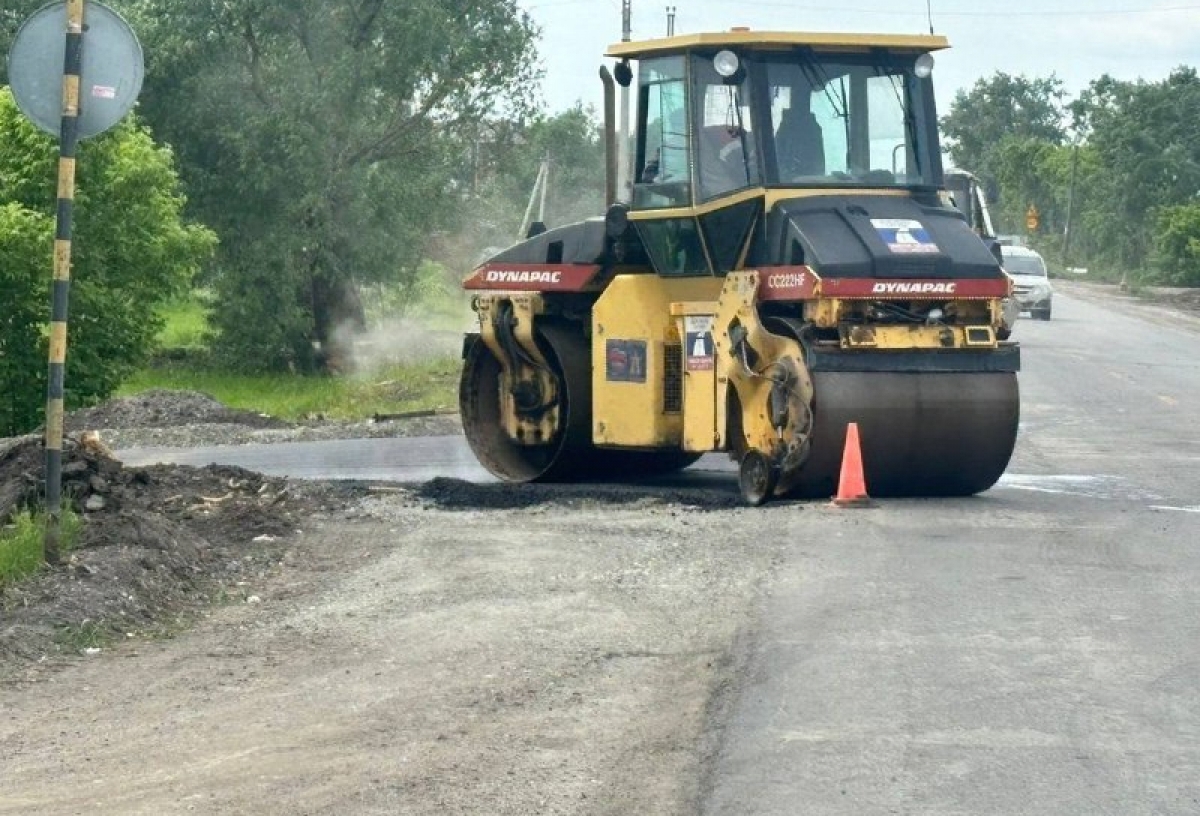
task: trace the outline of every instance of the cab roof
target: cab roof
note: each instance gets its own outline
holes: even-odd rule
[[[630,42],[622,42],[609,46],[605,56],[636,59],[680,52],[698,47],[705,48],[735,47],[762,50],[782,50],[806,46],[823,52],[864,52],[876,49],[908,53],[920,53],[949,48],[946,37],[935,35],[855,34],[851,33],[757,31],[738,28],[726,32],[685,34],[664,38]]]

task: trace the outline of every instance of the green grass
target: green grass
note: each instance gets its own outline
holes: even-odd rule
[[[16,515],[9,524],[0,528],[0,586],[14,583],[38,571],[43,565],[43,549],[45,529],[45,516],[26,511]],[[69,551],[77,542],[82,526],[82,521],[74,512],[64,509],[60,521],[60,546],[63,552]]]
[[[165,325],[158,338],[160,347],[167,349],[186,348],[191,349],[204,347],[207,329],[206,318],[208,310],[208,296],[202,291],[198,291],[186,298],[173,301],[160,308],[159,315],[165,320]]]
[[[132,395],[153,388],[201,391],[230,407],[260,412],[292,421],[319,416],[330,419],[357,420],[374,416],[412,411],[456,411],[459,362],[454,356],[443,359],[405,365],[393,365],[367,376],[354,375],[341,377],[285,375],[245,375],[182,367],[142,370],[119,388],[118,396]]]
[[[338,376],[264,375],[237,374],[213,369],[206,358],[206,317],[213,296],[207,291],[197,290],[164,306],[159,312],[165,322],[158,344],[163,353],[158,362],[137,372],[117,390],[116,396],[127,396],[151,389],[191,390],[206,393],[229,407],[259,412],[294,422],[314,417],[361,421],[377,414],[456,410],[460,361],[456,353],[419,362],[401,362],[396,359],[377,360],[368,374]],[[396,318],[402,304],[396,287],[373,286],[363,294],[370,307],[369,320],[373,328],[393,327],[377,336],[383,349],[392,344],[401,350],[422,344],[436,333],[445,347],[445,334],[461,331],[469,308],[461,292],[450,289],[440,268],[430,264],[423,272],[419,326]]]
[[[55,634],[54,642],[63,649],[74,652],[82,652],[86,649],[101,648],[108,645],[115,639],[113,633],[101,624],[91,621],[85,621],[77,625],[67,624],[59,626]]]

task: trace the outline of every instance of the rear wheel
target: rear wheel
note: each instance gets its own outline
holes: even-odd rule
[[[743,498],[749,506],[762,506],[774,493],[778,478],[778,472],[771,461],[763,452],[756,450],[749,450],[741,458],[739,472],[739,487]]]

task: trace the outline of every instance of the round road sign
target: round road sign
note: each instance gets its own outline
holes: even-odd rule
[[[129,24],[115,12],[98,2],[85,2],[79,118],[79,138],[96,135],[112,127],[131,110],[139,94],[144,76],[144,65],[141,47]],[[60,133],[63,102],[63,75],[67,15],[65,2],[56,2],[44,7],[28,18],[18,31],[9,55],[8,66],[9,81],[18,106],[39,127],[57,137]]]

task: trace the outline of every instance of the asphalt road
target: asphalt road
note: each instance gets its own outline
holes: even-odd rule
[[[701,812],[708,814],[1200,814],[1200,439],[1195,418],[1200,407],[1200,331],[1185,321],[1158,321],[1060,294],[1052,323],[1023,320],[1015,331],[1024,348],[1021,432],[1014,460],[998,487],[975,499],[889,501],[867,510],[833,510],[820,503],[797,503],[794,512],[749,514],[745,536],[785,542],[754,626],[739,639],[737,680],[710,704]],[[219,449],[122,451],[130,465],[157,460],[197,464],[215,460],[290,476],[418,480],[440,475],[485,479],[459,439],[436,438],[246,446]],[[725,461],[705,458],[699,467],[719,471]]]
[[[706,814],[1200,814],[1200,435],[1195,427],[1200,395],[1197,331],[1123,316],[1097,304],[1059,297],[1053,322],[1022,321],[1014,335],[1023,343],[1022,424],[1017,453],[999,488],[969,501],[892,502],[832,531],[834,539],[812,539],[801,522],[790,533],[807,541],[778,574],[743,674],[747,681],[728,706],[721,751],[713,766]]]

